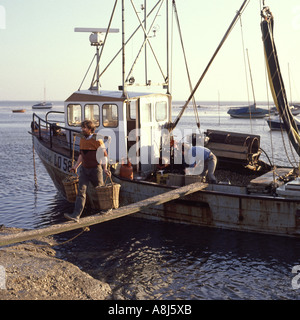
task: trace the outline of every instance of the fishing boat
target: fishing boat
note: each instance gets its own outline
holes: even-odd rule
[[[139,24],[131,36],[126,41],[123,15],[121,48],[111,55],[113,61],[120,53],[122,62],[121,73],[122,84],[114,91],[107,91],[100,89],[100,78],[108,68],[99,69],[102,53],[109,37],[113,38],[119,30],[111,28],[113,13],[107,29],[78,28],[74,31],[91,33],[90,42],[96,49],[96,66],[89,90],[77,90],[66,99],[64,105],[64,123],[53,122],[34,114],[31,126],[34,150],[39,156],[58,191],[66,198],[66,194],[62,181],[70,174],[70,170],[79,153],[79,136],[81,121],[88,119],[94,122],[97,129],[97,137],[103,139],[107,148],[113,180],[120,185],[120,206],[131,204],[172,190],[176,190],[195,181],[202,181],[201,190],[178,199],[148,207],[134,215],[139,217],[164,221],[235,230],[296,237],[300,235],[300,198],[277,192],[279,188],[298,178],[298,169],[290,167],[276,167],[261,160],[260,136],[210,129],[203,134],[197,130],[185,132],[178,129],[177,125],[181,117],[240,15],[246,7],[248,0],[244,0],[221,42],[175,120],[172,122],[172,98],[169,85],[169,74],[162,71],[161,85],[164,92],[157,93],[143,92],[132,90],[136,81],[133,75],[133,69],[139,57],[140,51],[127,76],[125,47],[139,29],[143,34],[142,47],[152,48],[146,21],[155,11],[155,16],[164,16],[161,12],[163,3],[167,4],[165,9],[168,13],[168,1],[158,1],[150,11],[144,12],[144,21],[139,20]],[[261,24],[268,71],[275,104],[287,128],[292,122],[293,130],[287,131],[295,150],[300,154],[300,150],[295,136],[298,132],[294,125],[292,116],[289,112],[287,104],[279,67],[273,35],[273,17],[268,7],[263,6]],[[200,174],[188,175],[182,170],[181,155],[182,141],[187,141],[191,144],[204,144],[218,157],[218,166],[215,174],[220,183],[214,184],[203,181]],[[122,176],[121,170],[129,158],[132,165],[133,176]],[[88,188],[88,205],[97,208],[93,186]],[[144,84],[148,88],[151,82],[146,75]],[[176,1],[171,2],[176,15]],[[137,10],[131,1],[132,6],[138,16]],[[122,2],[122,16],[125,11]]]

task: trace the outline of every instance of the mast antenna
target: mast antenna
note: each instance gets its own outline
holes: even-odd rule
[[[118,33],[119,29],[94,28],[79,28],[79,27],[74,29],[75,32],[86,32],[90,33],[89,39],[90,41],[91,46],[95,46],[96,48],[96,55],[95,55],[97,59],[96,64],[96,68],[94,76],[91,85],[89,89],[92,90],[100,90],[99,72],[100,54],[100,49],[104,44],[108,33]],[[96,86],[93,86],[95,77],[95,73],[96,75]],[[87,72],[82,82],[82,84],[85,79],[87,74]],[[88,71],[90,67],[91,66],[89,66]]]

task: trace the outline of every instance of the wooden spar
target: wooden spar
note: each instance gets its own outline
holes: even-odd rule
[[[39,229],[23,231],[17,234],[5,235],[0,236],[0,246],[2,246],[34,239],[41,237],[53,235],[77,229],[83,228],[115,219],[129,215],[141,211],[146,207],[159,205],[185,196],[201,190],[207,187],[207,184],[198,182],[170,191],[164,193],[120,208],[112,210],[109,214],[98,215],[98,214],[80,219],[78,223],[74,222],[67,222]]]

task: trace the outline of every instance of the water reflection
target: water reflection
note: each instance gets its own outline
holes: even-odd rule
[[[130,217],[126,217],[118,220],[93,227],[89,233],[83,235],[64,247],[63,255],[94,277],[107,282],[112,286],[114,299],[298,299],[298,294],[291,289],[292,274],[291,270],[298,260],[299,241],[287,238],[244,233],[189,226],[173,225],[138,219]]]

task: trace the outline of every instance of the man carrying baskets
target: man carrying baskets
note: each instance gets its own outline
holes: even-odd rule
[[[78,193],[76,197],[75,205],[74,210],[72,214],[64,214],[66,219],[78,222],[81,215],[85,206],[86,200],[86,196],[87,188],[90,181],[94,187],[101,186],[103,185],[103,177],[102,166],[105,173],[110,176],[110,173],[107,168],[107,154],[106,149],[104,143],[101,139],[96,140],[94,132],[95,132],[95,127],[92,121],[86,120],[81,123],[81,128],[83,136],[80,140],[80,153],[77,161],[70,171],[76,172],[79,166],[81,165],[79,180]]]

